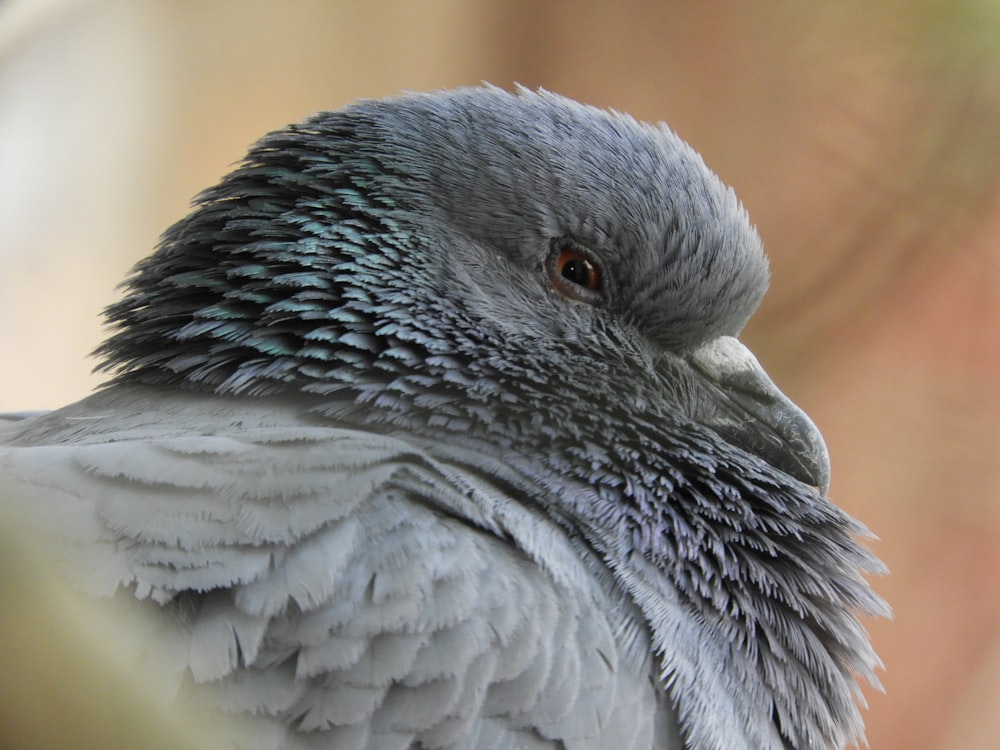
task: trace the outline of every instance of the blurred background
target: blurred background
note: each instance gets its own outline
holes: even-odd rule
[[[516,81],[672,125],[743,198],[772,260],[772,290],[744,336],[776,381],[823,428],[834,461],[832,497],[881,536],[875,547],[893,573],[875,584],[896,610],[894,621],[870,623],[875,645],[886,663],[885,694],[867,690],[869,741],[873,750],[997,750],[1000,736],[1000,178],[1000,2],[996,0],[836,0],[826,3],[621,0],[613,4],[562,1],[98,0],[0,0],[0,410],[56,407],[84,396],[96,383],[87,354],[101,340],[100,312],[131,265],[152,249],[162,229],[185,214],[190,197],[222,176],[261,134],[321,109],[336,108],[357,98],[488,82],[509,88]]]

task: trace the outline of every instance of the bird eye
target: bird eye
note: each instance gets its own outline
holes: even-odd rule
[[[598,263],[589,252],[574,241],[563,238],[554,242],[546,261],[546,269],[550,279],[556,289],[569,298],[590,304],[598,304],[604,300],[603,289],[604,283],[602,271]]]

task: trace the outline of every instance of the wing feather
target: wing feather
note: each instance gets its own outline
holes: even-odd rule
[[[247,733],[244,747],[438,747],[445,748],[652,747],[653,732],[635,729],[668,708],[663,690],[653,681],[649,658],[636,658],[635,635],[623,651],[613,634],[629,631],[621,597],[579,557],[579,543],[489,480],[506,470],[487,466],[480,472],[432,458],[401,438],[306,422],[300,412],[259,401],[169,396],[157,403],[156,426],[150,426],[147,401],[117,395],[4,426],[0,442],[0,493],[14,499],[58,545],[59,554],[85,592],[114,598],[120,607],[158,607],[167,636],[151,628],[145,650],[173,663],[173,672],[186,674],[182,693],[225,712],[256,716],[262,731]]]

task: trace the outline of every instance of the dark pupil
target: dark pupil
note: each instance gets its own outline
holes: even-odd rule
[[[589,287],[590,283],[590,276],[589,263],[583,260],[577,259],[573,259],[566,262],[561,271],[563,277],[580,286]]]

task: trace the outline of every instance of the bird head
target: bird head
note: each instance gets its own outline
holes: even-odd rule
[[[337,386],[384,385],[390,372],[406,375],[428,364],[428,354],[465,354],[474,366],[493,361],[497,376],[518,381],[533,363],[550,382],[620,366],[617,397],[641,374],[674,397],[671,410],[713,427],[788,473],[825,490],[830,476],[825,446],[815,427],[770,381],[751,354],[735,338],[763,298],[769,274],[761,243],[736,197],[673,132],[542,92],[513,95],[491,87],[359,103],[271,134],[253,148],[242,167],[199,197],[198,209],[166,233],[159,251],[136,268],[127,298],[108,310],[115,333],[99,351],[119,378],[231,393],[266,393],[293,388],[320,393]],[[391,360],[415,358],[393,367]]]

